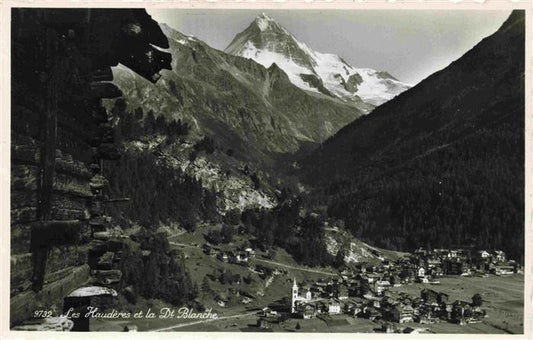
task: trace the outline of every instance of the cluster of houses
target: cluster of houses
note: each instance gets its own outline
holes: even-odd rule
[[[429,288],[433,285],[440,285],[439,278],[444,275],[480,276],[513,274],[520,271],[519,265],[514,261],[509,261],[503,251],[475,251],[467,249],[435,249],[431,251],[419,249],[406,257],[402,257],[394,261],[384,259],[378,264],[358,263],[345,267],[337,277],[299,284],[293,279],[291,298],[286,300],[287,310],[279,311],[266,307],[258,321],[258,327],[267,328],[270,323],[278,323],[290,317],[297,317],[305,319],[342,314],[357,318],[366,318],[372,320],[382,320],[384,327],[379,331],[388,332],[398,332],[397,324],[412,323],[429,324],[441,322],[449,322],[462,325],[479,322],[487,316],[479,301],[450,300],[447,294]],[[202,246],[205,253],[223,262],[238,264],[249,267],[254,271],[257,265],[253,266],[249,261],[256,254],[252,248],[241,247],[233,250],[225,250],[207,243]],[[415,283],[429,284],[418,296],[414,297],[402,292],[391,291],[390,288]],[[274,274],[271,270],[265,277]]]
[[[291,293],[290,312],[292,316],[307,319],[328,315],[345,314],[357,318],[367,318],[371,320],[381,320],[386,323],[411,323],[430,324],[440,322],[449,322],[462,325],[479,322],[487,315],[481,307],[481,302],[473,298],[472,301],[450,300],[448,294],[428,288],[441,283],[437,280],[443,275],[480,276],[513,274],[520,271],[519,265],[514,261],[508,261],[503,251],[473,251],[461,249],[436,249],[431,252],[420,248],[408,257],[404,257],[394,261],[383,260],[379,265],[359,263],[340,271],[340,276],[300,285],[294,280]],[[415,283],[427,283],[429,287],[422,290],[420,296],[412,297],[405,293],[392,291],[389,288]],[[270,309],[259,321],[276,320],[280,316]],[[388,327],[384,331],[391,331]]]
[[[224,251],[219,247],[214,246],[207,243],[203,244],[203,250],[206,255],[212,256],[223,262],[238,264],[243,265],[247,265],[249,259],[255,256],[255,251],[249,247],[241,249],[237,249],[234,251]]]
[[[335,278],[329,280],[300,286],[294,281],[292,289],[291,310],[292,315],[300,318],[307,319],[328,315],[346,314],[356,318],[366,318],[372,320],[381,320],[399,323],[408,323],[417,322],[423,324],[430,324],[445,321],[463,325],[480,321],[486,314],[484,310],[480,308],[480,303],[462,301],[458,300],[451,302],[447,294],[430,289],[423,289],[419,297],[412,297],[402,292],[396,293],[386,289],[381,290],[375,289],[354,289],[352,280],[343,280]],[[379,287],[378,280],[373,286]],[[369,285],[368,282],[356,286]],[[362,282],[355,279],[356,282]]]
[[[361,262],[341,272],[342,279],[349,281],[349,285],[352,290],[360,290],[361,282],[366,280],[369,284],[367,288],[377,295],[392,286],[397,286],[415,282],[431,284],[439,284],[439,277],[446,275],[477,276],[486,277],[490,274],[499,275],[508,275],[522,271],[519,265],[515,260],[507,260],[504,252],[498,250],[491,252],[484,250],[476,251],[461,249],[437,249],[430,251],[419,249],[409,256],[400,258],[395,261],[384,260],[378,265],[369,265]]]
[[[502,250],[497,250],[490,252],[486,250],[456,249],[436,249],[430,251],[420,248],[413,253],[410,258],[410,262],[416,266],[418,270],[423,270],[425,275],[436,277],[443,275],[481,276],[485,276],[490,273],[496,275],[506,275],[515,273],[520,271],[520,266],[516,261],[507,259],[505,254]]]

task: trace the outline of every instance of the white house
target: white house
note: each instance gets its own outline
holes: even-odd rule
[[[341,307],[339,302],[337,301],[332,300],[328,305],[328,313],[331,315],[336,314],[340,314],[341,312]]]
[[[420,279],[421,278],[425,277],[425,268],[423,267],[419,267],[417,271],[417,275]]]
[[[255,255],[255,251],[251,248],[249,247],[244,250],[248,255],[250,257],[251,257]]]
[[[376,281],[374,284],[374,289],[377,295],[379,295],[383,294],[383,292],[391,286],[389,281],[385,280],[379,280],[381,281]]]
[[[238,253],[236,257],[236,262],[239,263],[246,262],[248,261],[248,257],[247,253],[243,252],[239,253]]]

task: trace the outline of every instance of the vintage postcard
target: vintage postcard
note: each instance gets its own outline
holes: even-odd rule
[[[270,333],[306,333],[321,338],[329,333],[416,334],[512,334],[530,337],[529,265],[526,246],[527,209],[526,204],[526,98],[529,77],[526,54],[531,12],[517,3],[501,7],[370,9],[343,7],[215,6],[152,6],[142,3],[103,7],[40,6],[17,3],[4,7],[9,34],[5,36],[9,91],[2,121],[8,124],[6,176],[7,213],[2,219],[10,266],[4,276],[7,315],[2,316],[10,336],[35,331],[65,332],[205,332],[210,337],[247,332],[245,339]]]

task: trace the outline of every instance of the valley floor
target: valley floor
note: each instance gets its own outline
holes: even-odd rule
[[[462,326],[445,322],[431,325],[422,325],[437,333],[500,333],[519,334],[523,333],[524,303],[524,274],[514,274],[507,276],[471,277],[449,276],[440,279],[441,285],[433,286],[431,288],[447,294],[454,299],[469,301],[475,293],[480,293],[483,298],[483,307],[489,316],[481,323]],[[416,283],[411,285],[394,288],[390,290],[402,291],[414,296],[420,296],[420,291],[428,285]]]
[[[428,325],[413,323],[397,325],[401,327],[411,327],[417,329],[425,329],[431,333],[474,333],[497,334],[523,334],[523,297],[524,279],[523,275],[516,274],[511,276],[482,278],[472,277],[448,277],[442,278],[438,290],[446,293],[455,298],[467,300],[476,292],[480,292],[486,300],[484,304],[488,316],[483,322],[464,326],[444,322]],[[234,307],[225,309],[218,309],[219,319],[215,320],[168,319],[140,320],[92,320],[91,329],[95,331],[121,331],[126,324],[135,324],[140,331],[229,331],[234,332],[261,331],[256,325],[258,310],[247,310],[243,308]],[[372,332],[381,327],[381,322],[360,318],[356,319],[345,315],[337,315],[328,317],[305,320],[301,319],[290,319],[272,327],[267,331],[274,332]],[[407,286],[399,287],[393,289],[417,296],[426,285],[420,283]],[[274,301],[279,297],[274,295],[270,298]],[[296,330],[296,324],[300,324],[300,329]],[[288,289],[281,291],[287,294]],[[152,310],[158,310],[157,305]]]
[[[139,331],[204,331],[257,332],[261,331],[278,332],[374,332],[381,327],[382,322],[361,318],[354,318],[347,315],[326,316],[307,320],[293,318],[271,325],[267,330],[256,327],[261,309],[284,298],[289,298],[294,277],[299,281],[327,278],[336,273],[330,268],[310,268],[297,264],[284,250],[279,250],[274,259],[268,259],[260,252],[251,260],[252,264],[262,264],[279,269],[279,273],[264,280],[248,267],[223,262],[214,257],[204,254],[201,245],[204,241],[200,231],[169,237],[171,245],[182,252],[186,258],[184,262],[193,280],[200,286],[205,277],[217,271],[227,271],[244,277],[251,274],[254,279],[251,284],[228,285],[222,284],[217,281],[209,281],[212,293],[201,292],[198,299],[205,307],[218,315],[218,319],[153,319],[103,320],[91,319],[91,331],[122,331],[126,325],[135,325]],[[422,289],[429,288],[448,294],[453,301],[457,299],[469,301],[476,292],[483,296],[483,306],[488,316],[482,322],[463,326],[445,322],[430,324],[409,323],[395,325],[400,328],[409,327],[432,333],[471,333],[518,334],[523,333],[524,289],[524,274],[514,274],[507,276],[471,277],[449,276],[440,278],[441,285],[432,285],[416,283],[390,289],[399,292],[404,292],[412,296],[419,296]],[[253,294],[256,298],[248,304],[241,303],[239,298],[223,307],[218,305],[214,295],[227,294],[230,287],[234,289],[245,290]],[[161,307],[173,307],[156,300],[143,303],[142,309],[150,308],[157,314]]]

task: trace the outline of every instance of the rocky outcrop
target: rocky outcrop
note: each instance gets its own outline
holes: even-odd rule
[[[362,77],[358,74],[354,74],[350,76],[346,82],[342,82],[342,86],[343,85],[345,89],[351,93],[353,93],[357,92],[358,87],[363,81]]]

